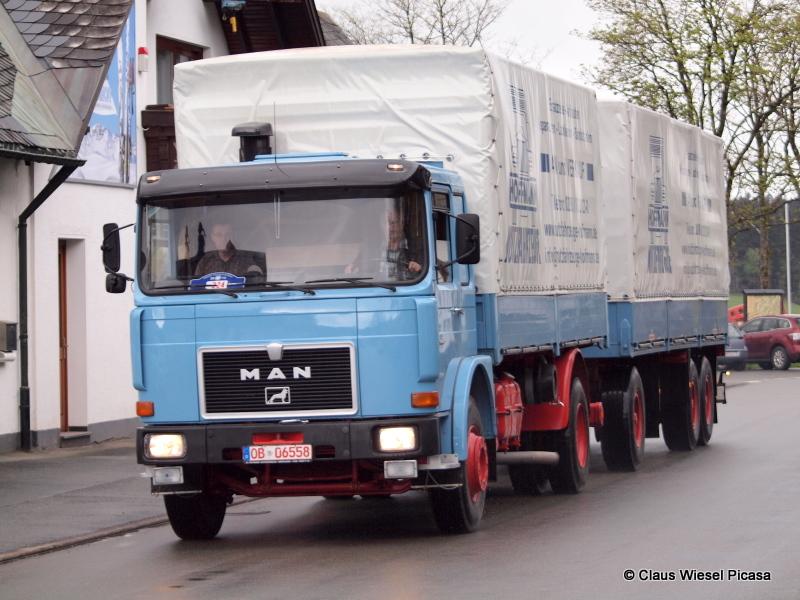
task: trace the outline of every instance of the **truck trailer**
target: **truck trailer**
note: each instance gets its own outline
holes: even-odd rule
[[[591,426],[610,469],[633,470],[642,462],[646,438],[662,435],[670,449],[686,451],[709,442],[725,388],[715,380],[716,357],[725,351],[728,281],[726,215],[722,181],[722,144],[699,130],[625,103],[598,103],[593,91],[475,49],[443,47],[354,46],[265,52],[198,61],[177,66],[174,87],[178,169],[145,173],[137,188],[136,265],[133,279],[119,272],[119,227],[108,223],[103,246],[109,292],[122,292],[132,280],[135,303],[131,316],[133,386],[139,391],[137,456],[150,470],[152,492],[162,494],[174,533],[187,540],[215,537],[234,496],[386,496],[418,490],[428,493],[436,524],[445,532],[473,532],[482,520],[488,485],[504,467],[517,494],[577,493],[588,477]]]

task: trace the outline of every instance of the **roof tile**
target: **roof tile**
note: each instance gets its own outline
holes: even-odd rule
[[[43,88],[39,85],[48,82],[46,71],[38,75],[39,82],[34,88],[20,87],[15,90],[16,78],[25,76],[17,73],[14,63],[0,45],[0,154],[16,156],[30,153],[36,161],[48,156],[57,159],[74,159],[77,153],[70,147],[81,137],[77,132],[80,119],[65,137],[61,132],[64,123],[62,118],[73,119],[69,111],[77,109],[78,114],[88,114],[89,107],[83,105],[93,97],[92,93],[85,94],[86,98],[62,115],[56,108],[72,106],[59,95],[65,81],[75,81],[69,69],[81,69],[80,73],[90,73],[87,68],[104,68],[111,58],[134,0],[0,0],[0,9],[6,12],[33,54],[42,60],[42,66],[58,70],[52,74],[63,83]],[[61,129],[45,125],[30,131],[20,131],[25,129],[12,114],[17,101],[30,110],[36,110],[40,103],[49,105],[62,125]],[[93,88],[95,76],[91,76],[85,82]],[[65,94],[71,93],[63,88]],[[22,98],[23,89],[27,90]]]

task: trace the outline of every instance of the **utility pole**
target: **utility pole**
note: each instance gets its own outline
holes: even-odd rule
[[[792,313],[792,298],[791,275],[791,263],[790,238],[789,201],[784,202],[785,216],[785,226],[786,248],[786,283],[788,307],[787,312]]]

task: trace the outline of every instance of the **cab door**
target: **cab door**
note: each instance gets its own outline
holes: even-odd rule
[[[450,360],[456,357],[474,355],[477,348],[475,321],[475,289],[470,276],[470,266],[456,263],[447,265],[455,259],[455,219],[450,215],[454,212],[459,215],[464,208],[463,196],[452,194],[449,188],[441,187],[432,190],[434,253],[431,267],[434,271],[435,291],[438,308],[438,325],[440,368],[440,374],[444,372]]]

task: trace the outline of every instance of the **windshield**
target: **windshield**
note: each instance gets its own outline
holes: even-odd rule
[[[307,284],[314,287],[382,284],[391,288],[420,280],[425,274],[426,256],[424,199],[420,193],[383,190],[272,190],[263,192],[208,194],[166,200],[150,199],[143,209],[140,239],[140,284],[145,293],[175,293],[225,288],[265,288]]]

